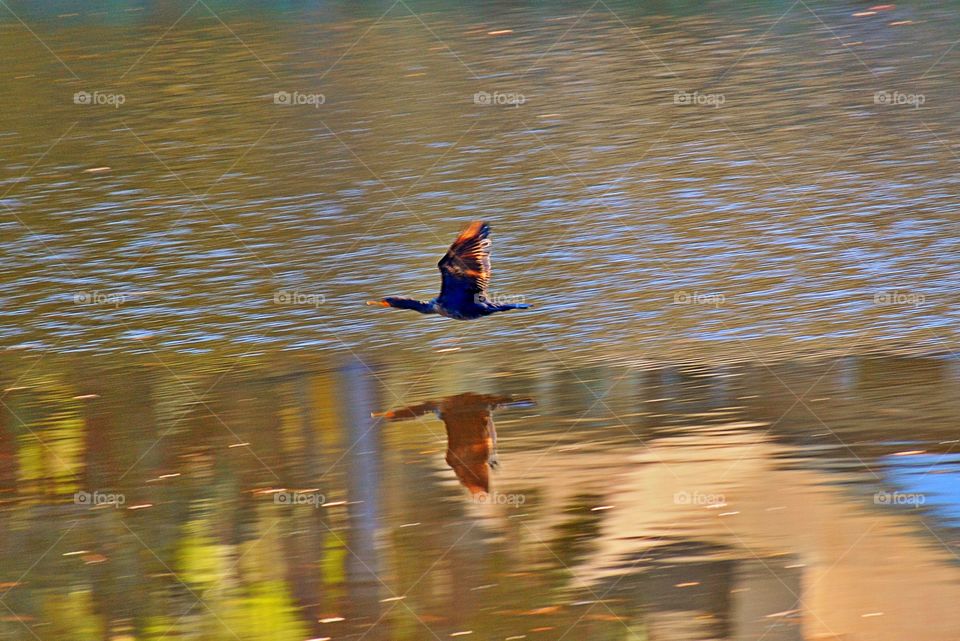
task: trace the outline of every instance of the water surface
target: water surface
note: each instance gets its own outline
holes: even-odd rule
[[[534,343],[559,350],[674,359],[678,353],[782,353],[891,343],[956,348],[956,160],[949,137],[959,124],[955,93],[957,12],[948,5],[905,5],[868,12],[861,3],[648,4],[641,10],[628,3],[493,4],[485,8],[421,2],[302,5],[295,3],[14,3],[9,5],[34,33],[7,12],[2,16],[5,92],[0,98],[3,155],[0,341],[34,348],[207,350],[287,347],[412,348],[460,333],[481,345]],[[467,327],[361,306],[365,300],[391,294],[430,297],[439,286],[434,264],[466,220],[488,218],[494,227],[496,294],[525,297],[537,310]],[[123,96],[123,105],[73,104],[76,91]],[[323,95],[323,104],[275,105],[276,92]],[[519,106],[475,104],[476,93],[522,95]],[[924,97],[919,107],[876,101],[879,93]]]
[[[387,3],[205,2],[10,2],[0,8],[0,154],[0,521],[0,637],[18,640],[410,640],[461,638],[528,640],[947,640],[960,638],[958,454],[956,155],[957,11],[948,4],[791,3]],[[362,302],[394,293],[429,298],[440,284],[434,263],[466,221],[483,218],[494,225],[494,294],[523,297],[535,308],[469,324],[365,307]]]
[[[462,353],[431,374],[401,366],[368,367],[362,363],[242,363],[231,370],[146,362],[132,366],[54,359],[12,367],[3,399],[0,566],[3,638],[245,639],[444,639],[456,635],[482,639],[950,639],[959,632],[960,566],[957,562],[958,384],[956,364],[948,360],[895,357],[854,358],[773,366],[528,368],[503,365],[471,378],[455,374],[483,368]]]

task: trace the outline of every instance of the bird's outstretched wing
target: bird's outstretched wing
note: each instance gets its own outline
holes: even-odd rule
[[[438,264],[442,278],[440,297],[442,303],[455,306],[459,303],[475,302],[481,297],[485,299],[491,272],[490,259],[491,242],[489,238],[490,226],[482,221],[476,221],[471,223],[456,239]]]

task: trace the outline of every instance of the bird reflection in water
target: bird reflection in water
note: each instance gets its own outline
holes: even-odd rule
[[[490,492],[490,469],[498,466],[496,451],[497,434],[491,414],[496,410],[511,407],[530,407],[535,404],[532,400],[503,396],[472,393],[468,392],[373,415],[392,422],[412,419],[433,411],[444,422],[447,434],[446,462],[454,471],[462,485],[473,495]]]

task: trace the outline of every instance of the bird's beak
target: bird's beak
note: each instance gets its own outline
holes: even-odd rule
[[[365,305],[372,306],[390,307],[389,303],[385,301],[367,301]]]

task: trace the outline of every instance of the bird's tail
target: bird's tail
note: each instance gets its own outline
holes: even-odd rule
[[[528,304],[516,303],[518,304],[501,304],[495,305],[495,311],[506,311],[516,309],[527,309],[533,307]]]

